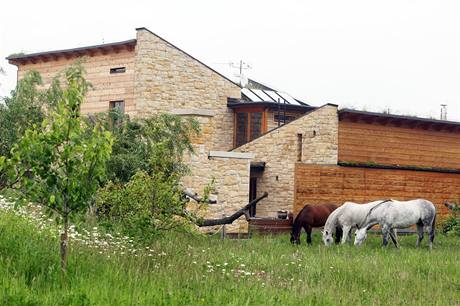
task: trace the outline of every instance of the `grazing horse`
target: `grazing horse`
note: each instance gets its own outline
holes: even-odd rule
[[[354,245],[360,245],[366,239],[368,229],[377,224],[381,226],[383,237],[383,246],[386,246],[388,242],[388,235],[391,230],[398,228],[406,228],[412,225],[416,224],[417,228],[418,238],[415,247],[419,247],[424,235],[424,229],[428,232],[430,236],[429,246],[431,250],[435,234],[436,207],[430,201],[422,199],[408,201],[391,201],[379,204],[369,211],[361,227],[356,233]],[[393,240],[394,246],[399,247],[397,241]]]
[[[354,228],[359,228],[361,223],[362,224],[368,213],[373,207],[383,202],[387,202],[391,200],[381,200],[363,204],[359,204],[351,202],[346,202],[341,206],[329,215],[324,227],[323,233],[323,241],[326,246],[332,245],[333,238],[334,233],[337,241],[336,229],[341,228],[341,242],[343,245],[346,241],[351,240],[351,230]],[[392,239],[394,239],[392,232]]]
[[[325,204],[323,205],[305,205],[296,217],[293,225],[290,239],[291,243],[300,244],[300,236],[302,228],[304,228],[306,232],[307,236],[307,244],[311,245],[312,241],[311,237],[312,227],[323,227],[328,217],[338,206],[333,204]],[[340,239],[338,237],[337,243]]]

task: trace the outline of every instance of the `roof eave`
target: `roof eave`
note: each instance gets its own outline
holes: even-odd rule
[[[416,126],[424,128],[437,127],[451,127],[455,129],[455,130],[460,129],[460,122],[441,120],[436,119],[422,118],[410,116],[391,114],[364,111],[349,109],[340,109],[339,112],[339,120],[361,120],[371,122],[375,122],[385,124],[389,123],[400,124],[404,123],[415,127]]]
[[[91,55],[95,51],[99,50],[107,52],[118,52],[125,48],[129,50],[133,50],[136,44],[136,39],[129,40],[111,43],[96,45],[75,48],[58,50],[41,52],[34,53],[21,55],[13,55],[6,57],[10,64],[18,65],[23,62],[38,60],[42,59],[44,60],[48,60],[51,58],[56,58],[60,56],[76,56]]]

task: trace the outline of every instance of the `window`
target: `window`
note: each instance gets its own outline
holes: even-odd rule
[[[236,147],[246,143],[253,140],[261,135],[265,132],[265,117],[264,113],[261,109],[260,111],[237,111],[235,114],[235,127],[234,144]]]
[[[249,113],[250,115],[250,139],[249,141],[254,139],[258,137],[262,134],[262,112],[252,112],[254,113]]]
[[[246,113],[236,113],[236,146],[239,146],[247,142],[248,118],[248,114]]]
[[[296,119],[296,117],[288,115],[280,114],[281,115],[275,114],[274,116],[274,120],[277,124],[279,122],[283,124],[285,123],[283,122],[288,123]]]
[[[117,109],[122,113],[124,113],[125,109],[125,104],[123,100],[119,100],[115,101],[110,101],[109,108],[110,110]]]
[[[302,134],[297,134],[297,161],[302,161]]]
[[[110,74],[114,74],[127,72],[126,71],[126,67],[118,67],[114,68],[111,68],[110,70]]]

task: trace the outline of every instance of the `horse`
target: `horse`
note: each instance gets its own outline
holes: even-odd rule
[[[323,227],[328,217],[338,206],[333,204],[324,204],[322,205],[305,205],[296,217],[293,224],[292,228],[290,241],[294,244],[300,244],[300,236],[302,228],[304,228],[306,232],[307,236],[307,244],[310,245],[312,244],[311,233],[313,227]]]
[[[370,209],[383,202],[386,202],[390,200],[381,200],[363,204],[359,204],[352,202],[346,202],[341,206],[329,215],[324,227],[323,233],[323,241],[326,246],[332,245],[332,238],[335,233],[336,241],[337,239],[336,229],[341,228],[341,244],[345,243],[349,240],[351,240],[351,230],[360,227],[359,225],[363,222]],[[391,238],[393,239],[395,234],[393,232]]]
[[[418,238],[415,247],[419,247],[424,235],[424,229],[428,232],[430,236],[429,248],[432,249],[435,233],[436,208],[432,202],[422,199],[417,199],[408,201],[400,201],[392,200],[375,206],[370,210],[360,228],[356,233],[354,244],[359,247],[366,238],[368,229],[377,224],[381,226],[383,237],[383,246],[387,246],[388,240],[388,235],[390,231],[399,228],[406,228],[412,225],[416,224],[417,228]],[[392,240],[397,249],[399,245],[396,240]]]

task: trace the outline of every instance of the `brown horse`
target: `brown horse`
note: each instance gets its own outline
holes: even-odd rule
[[[304,228],[306,232],[307,236],[307,244],[311,245],[312,241],[311,237],[312,227],[321,227],[325,224],[328,217],[338,206],[333,204],[324,204],[322,205],[305,205],[296,217],[293,224],[291,235],[290,243],[300,244],[300,236],[302,228]],[[335,240],[336,243],[340,242],[342,232],[341,228],[337,228]]]

